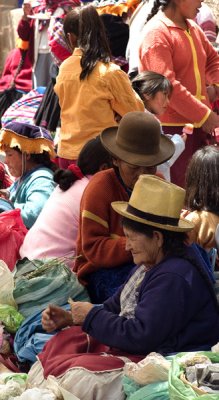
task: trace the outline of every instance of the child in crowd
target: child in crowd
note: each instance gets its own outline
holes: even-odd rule
[[[134,89],[139,95],[143,101],[145,106],[146,110],[157,116],[162,115],[165,111],[169,102],[170,97],[173,89],[171,82],[164,76],[158,73],[151,71],[147,71],[139,74],[132,80],[132,85]],[[173,156],[169,160],[162,164],[157,167],[157,171],[162,173],[165,179],[169,181],[171,180],[170,173],[170,168],[176,160],[185,149],[185,142],[188,136],[184,133],[180,136],[179,134],[169,135],[175,146],[175,152]]]
[[[214,247],[216,247],[215,237],[215,233],[217,226],[219,223],[219,152],[217,147],[213,146],[207,146],[198,150],[197,150],[192,157],[188,166],[186,174],[186,187],[185,208],[188,209],[181,214],[188,220],[192,221],[195,227],[189,234],[190,242],[196,242],[208,251]]]
[[[0,134],[0,151],[5,153],[5,164],[7,165],[10,175],[16,179],[14,183],[10,186],[6,192],[1,191],[1,195],[9,199],[13,207],[21,209],[21,214],[24,224],[28,229],[33,225],[47,200],[54,189],[55,185],[53,178],[53,173],[56,168],[55,164],[51,161],[55,156],[53,145],[53,141],[48,131],[40,127],[24,123],[16,122],[11,122],[1,129]]]
[[[55,87],[55,91],[58,96],[61,109],[61,130],[58,142],[58,155],[60,158],[60,166],[65,168],[74,160],[76,160],[80,151],[83,146],[90,138],[95,137],[104,129],[110,126],[117,126],[115,119],[115,112],[121,116],[131,111],[143,111],[144,107],[143,103],[133,89],[126,73],[120,69],[120,67],[110,61],[111,57],[110,50],[103,24],[96,10],[92,5],[88,5],[81,8],[76,8],[66,15],[64,22],[64,32],[74,54],[64,61],[60,68]]]
[[[36,259],[59,257],[65,257],[69,258],[69,265],[72,266],[72,262],[71,257],[75,256],[76,239],[77,235],[79,220],[80,201],[84,190],[93,175],[97,172],[111,166],[111,157],[101,143],[99,136],[90,140],[85,144],[80,153],[78,158],[77,165],[70,165],[67,170],[57,170],[54,175],[54,180],[58,185],[48,200],[36,222],[26,236],[23,244],[20,249],[20,254],[21,258],[27,257],[29,260]]]

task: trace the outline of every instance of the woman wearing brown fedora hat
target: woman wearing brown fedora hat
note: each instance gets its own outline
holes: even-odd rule
[[[42,324],[45,330],[50,332],[55,329],[70,325],[70,329],[65,329],[48,342],[39,356],[40,364],[46,377],[51,373],[56,376],[61,376],[73,367],[86,367],[85,363],[95,357],[96,364],[92,369],[92,360],[87,369],[91,371],[97,371],[97,364],[101,365],[101,351],[112,356],[125,356],[129,358],[139,355],[141,359],[150,352],[156,352],[166,355],[177,352],[207,350],[219,340],[219,312],[217,302],[212,283],[205,267],[204,261],[196,249],[185,244],[185,234],[193,228],[191,221],[180,220],[180,214],[184,201],[185,193],[184,189],[154,176],[142,175],[138,180],[128,203],[121,201],[112,203],[113,209],[123,217],[123,225],[126,238],[126,249],[132,253],[136,266],[126,283],[110,298],[102,305],[94,305],[88,302],[72,302],[70,312],[52,305],[43,312]],[[85,334],[89,335],[89,351],[86,344],[82,349],[82,338]],[[78,395],[74,384],[71,389],[73,394]],[[82,362],[81,355],[83,351],[87,352]],[[90,359],[86,360],[88,353],[95,353],[90,355]],[[61,349],[60,342],[64,342]],[[81,354],[77,356],[78,349]]]
[[[123,117],[118,127],[111,127],[104,130],[101,134],[101,140],[104,146],[112,156],[114,168],[98,173],[89,183],[82,197],[78,239],[77,244],[77,255],[81,256],[76,260],[75,267],[79,280],[87,286],[93,303],[100,303],[114,293],[117,287],[122,284],[133,266],[133,261],[130,252],[125,250],[125,237],[118,216],[111,207],[111,202],[120,200],[127,201],[140,174],[155,174],[157,165],[162,163],[170,158],[174,152],[174,145],[165,135],[161,135],[160,124],[153,115],[142,112],[130,112]]]

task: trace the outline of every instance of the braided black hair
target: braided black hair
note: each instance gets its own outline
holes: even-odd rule
[[[171,0],[155,0],[154,3],[153,7],[152,7],[151,11],[148,15],[146,22],[148,22],[153,16],[157,14],[157,13],[161,8],[162,12],[168,4],[169,4]]]

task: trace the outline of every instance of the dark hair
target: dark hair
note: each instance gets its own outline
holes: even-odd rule
[[[90,140],[85,144],[81,150],[77,161],[77,165],[80,169],[83,175],[93,175],[100,170],[100,167],[105,165],[106,167],[110,168],[112,164],[111,156],[103,146],[100,140],[100,136],[98,136]],[[70,188],[71,185],[79,178],[70,170],[58,169],[54,175],[54,181],[59,184],[60,188],[64,191]]]
[[[53,172],[57,170],[57,165],[52,161],[51,161],[49,153],[47,151],[43,151],[43,153],[39,153],[35,154],[36,153],[30,154],[30,160],[36,164],[41,165],[42,165],[47,168],[52,170]],[[26,152],[22,152],[17,146],[12,148],[14,150],[21,154]]]
[[[71,11],[67,14],[64,20],[64,32],[67,37],[67,33],[73,33],[77,38],[78,46],[82,50],[81,65],[82,70],[80,76],[80,80],[84,80],[92,72],[98,61],[101,61],[105,63],[109,63],[111,58],[111,54],[108,40],[106,34],[105,28],[103,23],[96,10],[92,5],[86,5],[88,6],[78,7]]]
[[[209,211],[215,214],[219,215],[219,151],[217,147],[211,146],[207,146],[203,148],[196,151],[193,155],[191,159],[187,168],[186,175],[186,188],[185,205],[188,209],[192,210],[204,210]]]
[[[162,233],[163,237],[163,245],[162,250],[163,248],[164,255],[171,254],[176,254],[180,255],[184,253],[185,246],[185,242],[187,237],[186,233],[182,232],[178,232],[170,231],[141,223],[137,221],[135,221],[125,217],[123,217],[122,221],[123,227],[128,228],[136,232],[137,232],[141,233],[150,238],[154,237],[153,236],[153,231],[158,231]]]
[[[168,5],[171,1],[172,0],[155,0],[152,8],[150,14],[148,14],[148,16],[146,20],[147,23],[159,10],[160,8],[163,11]]]
[[[140,73],[135,77],[131,80],[132,86],[135,91],[136,91],[143,101],[144,102],[145,100],[144,95],[147,95],[152,97],[153,98],[156,94],[158,92],[168,93],[168,95],[171,95],[173,88],[172,83],[163,75],[156,72],[150,71],[145,71],[141,73]]]

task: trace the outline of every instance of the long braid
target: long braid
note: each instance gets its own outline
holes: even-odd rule
[[[162,10],[169,4],[170,0],[155,0],[154,3],[154,4],[151,10],[150,14],[148,14],[148,16],[146,20],[146,24],[154,15],[158,14],[157,13],[160,9]]]

